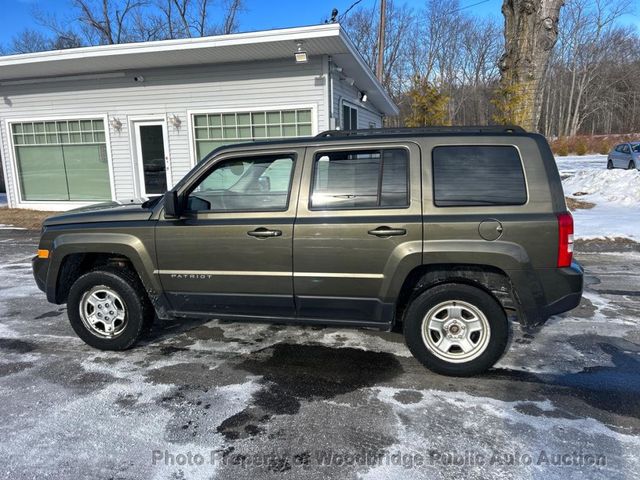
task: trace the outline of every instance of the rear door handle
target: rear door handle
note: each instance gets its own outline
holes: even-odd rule
[[[270,230],[266,228],[262,227],[252,231],[247,232],[248,235],[253,237],[260,238],[264,238],[277,237],[282,236],[282,231],[278,230]]]
[[[406,235],[406,229],[398,228],[393,228],[385,226],[382,226],[375,229],[367,231],[369,235],[381,237],[398,236]]]

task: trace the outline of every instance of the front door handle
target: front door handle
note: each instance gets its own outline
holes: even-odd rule
[[[399,236],[406,235],[406,229],[398,228],[393,228],[385,226],[382,226],[370,231],[369,229],[368,234],[380,237]]]
[[[266,228],[262,227],[255,230],[247,232],[248,235],[254,237],[259,238],[263,238],[278,237],[282,235],[282,231],[278,230],[270,230]]]

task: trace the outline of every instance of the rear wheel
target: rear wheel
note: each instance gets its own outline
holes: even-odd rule
[[[607,163],[607,169],[614,169],[612,160],[609,159]]]
[[[70,290],[67,305],[68,315],[72,328],[83,341],[92,347],[104,350],[125,350],[134,345],[150,327],[155,315],[142,284],[135,274],[126,270],[106,269],[92,271],[83,275],[75,281]]]
[[[451,283],[437,286],[423,292],[412,301],[406,313],[404,321],[404,333],[406,342],[413,355],[429,369],[439,374],[455,376],[469,376],[484,372],[496,363],[504,352],[508,341],[509,327],[506,315],[499,303],[490,295],[481,289],[464,284]]]

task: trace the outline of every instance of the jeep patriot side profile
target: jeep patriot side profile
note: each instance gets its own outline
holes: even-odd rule
[[[524,328],[540,325],[552,315],[572,309],[581,301],[583,269],[572,260],[573,220],[567,209],[555,161],[544,137],[513,127],[442,128],[327,132],[317,137],[226,146],[215,150],[161,198],[153,198],[139,205],[103,204],[59,214],[45,221],[33,270],[38,285],[55,305],[67,303],[71,326],[86,343],[100,349],[122,350],[131,347],[149,328],[154,318],[198,317],[367,327],[387,330],[402,326],[408,347],[418,360],[435,372],[450,375],[472,375],[488,369],[502,356],[508,342],[511,316]]]

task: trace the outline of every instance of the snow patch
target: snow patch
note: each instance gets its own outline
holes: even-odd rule
[[[551,401],[519,401],[511,402],[459,392],[446,392],[434,390],[417,390],[422,396],[420,401],[408,404],[398,401],[396,395],[403,390],[386,386],[372,389],[372,396],[391,408],[396,417],[395,431],[396,443],[386,448],[389,455],[399,453],[404,457],[415,458],[419,454],[424,461],[409,467],[403,462],[382,462],[358,477],[366,479],[403,478],[410,476],[414,478],[540,478],[564,480],[598,476],[604,478],[615,476],[615,471],[636,471],[640,466],[637,450],[640,446],[640,437],[616,432],[593,418],[563,418],[561,412],[559,416],[531,415],[522,407],[534,407],[543,412],[553,412],[558,410]],[[605,455],[607,466],[593,467],[566,466],[561,467],[537,462],[542,451],[549,455],[576,452]],[[534,461],[529,464],[489,463],[495,454],[500,457],[530,455]],[[459,463],[450,462],[453,455],[463,459],[480,454],[485,463],[463,461]],[[404,418],[422,418],[421,422],[407,422]]]
[[[563,178],[563,188],[566,196],[595,204],[593,208],[579,208],[573,211],[576,239],[611,238],[628,238],[640,242],[640,211],[637,207],[640,203],[640,170],[606,170],[606,156],[602,155],[580,157],[560,157],[556,159],[559,170]]]
[[[586,155],[584,156],[574,156],[556,157],[556,162],[561,175],[571,174],[586,169],[602,169],[606,168],[607,160],[607,155]]]
[[[1,224],[0,225],[0,230],[26,230],[25,228],[12,226],[13,225]]]
[[[636,205],[640,200],[640,170],[624,170],[588,169],[578,171],[573,175],[564,180],[563,185],[566,194],[575,198],[583,198],[596,203],[608,203],[629,206]],[[588,194],[577,196],[575,194]]]

